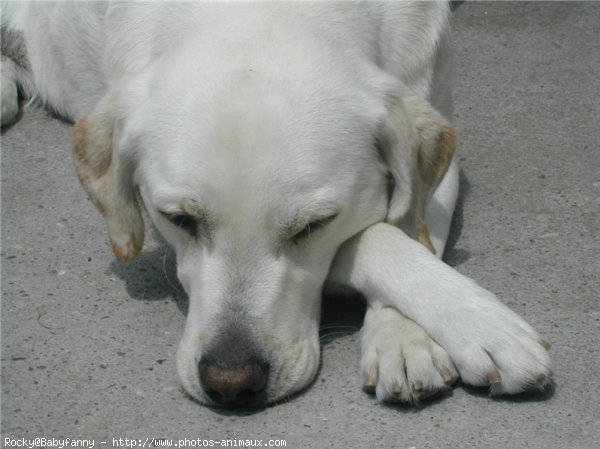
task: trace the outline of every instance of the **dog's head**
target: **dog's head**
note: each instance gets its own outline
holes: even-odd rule
[[[233,66],[225,63],[218,69],[199,68],[194,62],[179,61],[144,71],[127,83],[115,84],[93,113],[76,124],[74,132],[74,160],[82,184],[106,220],[113,252],[120,261],[129,262],[141,252],[144,235],[140,201],[157,229],[176,250],[179,278],[189,297],[189,312],[177,356],[178,374],[187,393],[201,401],[220,404],[253,404],[275,401],[303,388],[313,379],[319,364],[318,330],[321,293],[332,259],[343,242],[375,222],[387,221],[404,227],[407,232],[427,243],[423,208],[444,173],[452,154],[452,128],[427,102],[403,92],[396,81],[372,67],[318,71],[308,68],[310,61],[297,64]]]

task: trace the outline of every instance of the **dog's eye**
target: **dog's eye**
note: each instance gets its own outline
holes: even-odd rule
[[[175,226],[180,229],[188,233],[194,237],[197,237],[198,233],[198,224],[195,218],[191,216],[184,214],[170,214],[162,212],[160,213]]]
[[[324,227],[336,218],[337,214],[328,217],[312,221],[307,225],[299,232],[294,235],[291,239],[293,243],[297,245],[301,241],[305,239],[310,238],[310,236]]]

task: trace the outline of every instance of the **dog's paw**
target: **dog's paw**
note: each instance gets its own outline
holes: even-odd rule
[[[519,316],[495,298],[493,294],[473,283],[470,289],[462,291],[462,299],[452,311],[452,315],[444,323],[440,323],[439,329],[432,330],[432,335],[449,353],[464,383],[480,387],[489,387],[491,395],[516,394],[531,391],[543,391],[553,383],[550,358],[547,352],[549,344],[541,339],[533,329]]]
[[[378,400],[387,402],[414,403],[448,389],[458,378],[458,374],[447,352],[440,346],[417,324],[403,316],[395,309],[387,307],[379,309],[369,309],[365,318],[365,323],[361,332],[361,370],[364,390],[369,393],[375,393]]]
[[[1,126],[9,125],[16,120],[19,112],[19,102],[17,85],[13,77],[3,68],[1,72],[0,89],[0,116]]]

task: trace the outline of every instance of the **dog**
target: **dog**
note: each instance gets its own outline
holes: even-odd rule
[[[254,406],[275,402],[305,388],[316,375],[320,357],[318,330],[322,289],[349,288],[365,295],[367,310],[361,336],[361,372],[365,389],[382,401],[412,403],[448,389],[460,377],[465,384],[488,387],[492,395],[544,389],[553,382],[547,345],[527,323],[488,291],[441,262],[458,191],[458,167],[454,157],[448,5],[440,2],[187,3],[40,3],[3,4],[2,124],[14,121],[18,110],[18,91],[74,122],[73,155],[77,174],[87,194],[105,218],[113,252],[119,261],[130,262],[141,252],[144,239],[143,210],[176,253],[178,277],[189,297],[189,309],[177,356],[177,370],[183,388],[194,400],[211,405]]]

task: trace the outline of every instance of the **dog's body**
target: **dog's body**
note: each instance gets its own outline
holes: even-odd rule
[[[178,353],[178,371],[185,390],[197,400],[223,404],[252,404],[275,401],[306,386],[316,373],[319,357],[318,329],[321,289],[326,281],[359,290],[368,298],[368,309],[363,331],[361,368],[366,388],[374,390],[380,400],[413,401],[446,388],[459,375],[471,385],[489,385],[494,393],[516,393],[550,383],[549,359],[535,331],[488,292],[446,266],[424,247],[442,256],[458,189],[457,164],[451,163],[453,147],[448,42],[447,5],[435,2],[247,4],[103,4],[11,4],[3,7],[3,43],[2,91],[3,123],[14,110],[14,85],[75,122],[74,161],[82,184],[107,221],[113,251],[122,262],[133,259],[142,248],[144,229],[138,201],[142,202],[155,226],[177,252],[179,277],[190,298],[188,318]],[[27,57],[20,62],[15,56],[25,50]]]

